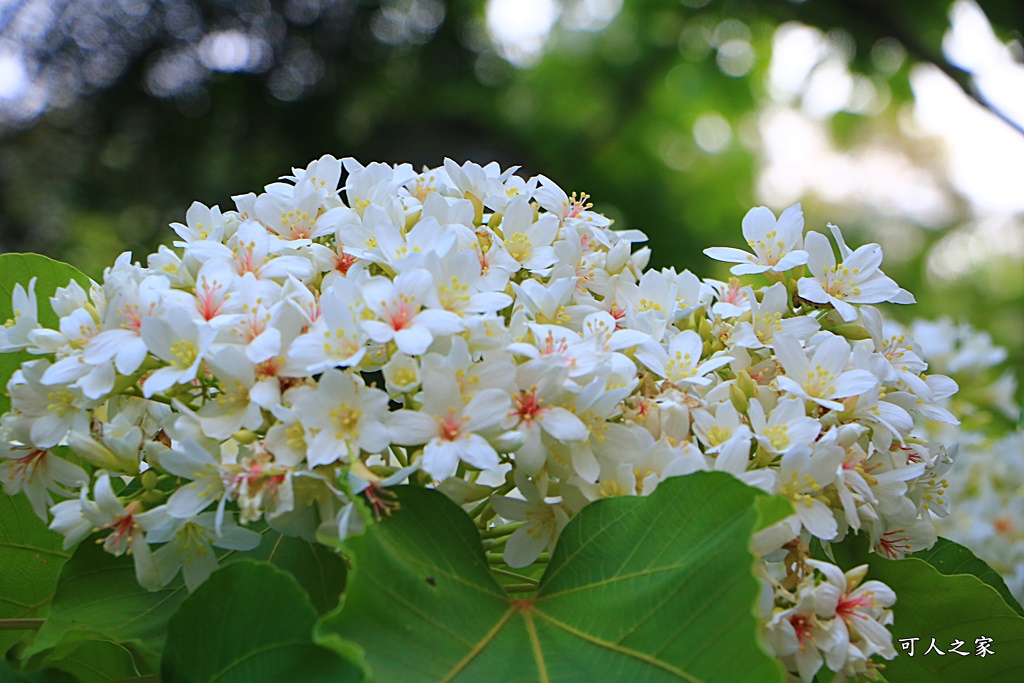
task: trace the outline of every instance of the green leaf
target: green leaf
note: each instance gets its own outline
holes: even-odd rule
[[[31,656],[61,645],[66,647],[74,642],[102,638],[122,643],[132,643],[153,657],[162,649],[167,622],[187,593],[180,578],[161,590],[150,592],[138,585],[132,558],[126,555],[116,557],[107,553],[98,545],[87,540],[80,545],[64,567],[48,618],[32,644],[27,648],[25,656]]]
[[[72,674],[80,683],[106,683],[112,681],[119,681],[140,677],[141,673],[131,652],[124,646],[109,640],[88,640],[75,645],[65,654],[55,653],[44,660],[44,665]]]
[[[0,593],[0,619],[37,618],[44,615],[54,594],[61,569],[69,556],[62,548],[62,537],[48,529],[45,523],[36,516],[24,495],[13,497],[0,494]],[[0,631],[0,655],[27,634],[19,631]]]
[[[318,632],[319,641],[344,651],[353,644],[364,651],[376,681],[432,682],[437,681],[779,681],[784,677],[778,663],[759,648],[754,607],[760,588],[751,571],[754,559],[747,546],[759,519],[753,502],[760,493],[721,473],[699,473],[667,480],[648,498],[624,497],[599,501],[587,507],[565,528],[536,594],[507,594],[492,577],[475,526],[463,510],[436,491],[399,487],[400,510],[349,543],[355,561],[344,606],[322,619]]]
[[[1020,615],[1024,617],[1024,609],[1014,597],[1006,585],[1001,575],[967,548],[953,541],[940,537],[934,546],[929,550],[915,552],[913,557],[926,562],[945,575],[962,574],[970,574],[976,576],[982,581],[995,589],[1012,609]]]
[[[293,537],[286,536],[274,531],[267,531],[259,548],[244,555],[256,559],[264,559],[281,569],[291,574],[306,591],[315,609],[321,614],[325,613],[337,607],[346,582],[346,569],[344,560],[335,551],[320,544]]]
[[[901,560],[889,560],[867,551],[867,542],[861,537],[851,537],[842,543],[832,545],[837,564],[845,570],[864,563],[869,565],[867,579],[879,580],[891,587],[897,595],[892,630],[898,657],[886,663],[885,676],[890,683],[915,683],[922,681],[941,683],[963,683],[977,681],[992,683],[1016,683],[1024,679],[1024,619],[1008,606],[997,590],[972,574],[945,574],[915,555]],[[976,638],[991,637],[993,656],[976,656]],[[901,640],[916,638],[914,657],[902,649]],[[948,651],[954,640],[964,641],[960,650],[970,654],[963,656]],[[937,647],[947,654],[925,653],[934,638]]]
[[[98,545],[87,540],[79,546],[61,574],[49,617],[23,656],[29,657],[57,648],[67,648],[75,643],[98,638],[135,646],[148,662],[155,663],[164,644],[168,621],[188,594],[180,576],[159,591],[148,591],[139,586],[136,579],[133,559],[129,556],[115,557],[103,551]],[[330,550],[299,539],[289,538],[264,526],[261,545],[249,553],[227,552],[221,557],[221,562],[231,562],[244,557],[263,559],[294,574],[300,585],[311,594],[314,605],[323,613],[337,606],[345,579],[344,560]]]
[[[312,642],[312,631],[317,615],[305,592],[292,576],[263,563],[240,561],[220,568],[184,602],[170,622],[167,645],[162,662],[163,681],[187,683],[251,683],[292,680],[307,683],[341,683],[364,680],[363,672],[356,664]]]
[[[24,672],[15,670],[11,668],[4,662],[0,659],[0,683],[76,683],[73,677],[63,672],[51,669],[39,671]]]
[[[56,329],[60,320],[52,310],[49,300],[58,287],[66,286],[74,278],[87,292],[91,285],[89,278],[70,265],[35,254],[8,253],[0,255],[0,325],[13,317],[12,299],[15,284],[21,284],[27,289],[32,276],[37,278],[35,290],[38,306],[38,320],[42,326]],[[0,415],[10,410],[10,401],[6,389],[7,381],[23,362],[38,357],[26,352],[0,353]]]
[[[794,514],[793,504],[790,500],[780,496],[761,495],[754,498],[755,508],[758,514],[758,523],[755,530],[760,531],[773,525]]]

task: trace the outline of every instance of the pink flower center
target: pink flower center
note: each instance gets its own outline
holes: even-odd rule
[[[139,512],[141,505],[138,501],[132,501],[126,508],[125,514],[116,518],[107,528],[112,529],[112,533],[104,539],[103,546],[106,551],[116,555],[121,555],[126,551],[138,526],[134,518],[135,514]]]
[[[807,616],[800,614],[795,614],[788,618],[794,630],[802,649],[804,646],[805,640],[812,639],[811,634],[811,629],[810,620]]]
[[[16,477],[22,480],[31,480],[39,467],[45,467],[45,457],[49,451],[36,449],[31,449],[26,455],[12,460],[12,468],[9,479],[14,480]]]
[[[513,398],[514,414],[529,425],[544,409],[536,395],[536,388],[519,392]]]
[[[837,605],[836,612],[848,623],[855,617],[864,619],[868,616],[859,612],[860,608],[870,607],[872,604],[872,594],[869,592],[856,598],[849,594],[843,596]]]
[[[358,258],[346,253],[341,253],[339,254],[335,254],[334,258],[335,262],[335,269],[343,275],[347,274],[348,270],[357,262]]]
[[[463,424],[465,420],[457,416],[452,409],[447,419],[438,418],[440,423],[439,434],[441,439],[448,441],[454,441],[463,437]]]
[[[909,536],[897,536],[906,532],[903,528],[883,533],[876,550],[879,550],[891,559],[897,559],[910,552]]]
[[[415,316],[416,312],[403,301],[398,307],[389,312],[389,321],[390,325],[396,332],[407,328],[412,320]]]

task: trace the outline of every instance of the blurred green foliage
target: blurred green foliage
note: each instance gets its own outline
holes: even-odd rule
[[[36,251],[74,263],[94,278],[125,248],[141,256],[170,241],[169,222],[181,220],[192,200],[229,207],[231,195],[256,190],[291,168],[325,154],[436,166],[446,157],[522,165],[524,174],[544,173],[570,191],[581,190],[622,227],[640,227],[650,235],[654,265],[693,269],[701,275],[728,276],[724,266],[709,263],[700,250],[711,245],[739,245],[739,220],[758,200],[756,180],[764,161],[759,114],[773,102],[766,85],[774,37],[780,24],[798,22],[819,28],[874,87],[877,107],[836,113],[828,122],[835,146],[851,151],[866,140],[883,140],[938,176],[936,145],[901,133],[900,120],[912,98],[908,76],[915,62],[931,62],[970,90],[970,78],[943,57],[942,41],[949,28],[951,1],[822,0],[628,0],[601,30],[574,29],[570,22],[616,2],[560,0],[561,15],[533,63],[514,66],[488,32],[486,3],[464,0],[245,0],[137,0],[112,3],[51,0],[50,22],[24,50],[37,74],[57,74],[63,90],[39,116],[8,117],[0,130],[0,251]],[[944,284],[925,277],[929,248],[970,219],[968,201],[939,176],[950,207],[938,225],[925,226],[809,196],[803,201],[808,224],[819,229],[829,220],[851,231],[853,243],[876,239],[880,223],[911,235],[905,255],[888,257],[886,271],[918,296],[921,305],[894,315],[967,318],[1010,347],[1019,368],[1024,354],[1024,279],[1019,259],[997,260],[975,275]],[[228,68],[202,59],[213,38],[233,32],[256,39],[261,52]],[[1016,1],[981,2],[1001,40],[1018,40],[1024,23],[1024,4]],[[0,9],[0,33],[11,39],[29,3],[13,2]],[[695,124],[710,113],[713,153],[695,141]],[[733,65],[723,45],[745,43]]]

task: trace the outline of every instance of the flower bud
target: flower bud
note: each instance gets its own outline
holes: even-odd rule
[[[746,414],[749,407],[749,398],[739,386],[737,383],[732,383],[729,388],[729,394],[732,404],[740,414]]]

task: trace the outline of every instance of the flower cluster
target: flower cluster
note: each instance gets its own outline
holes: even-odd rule
[[[922,340],[924,356],[932,369],[947,373],[956,378],[961,388],[948,407],[962,417],[963,424],[960,428],[939,424],[920,425],[932,437],[955,442],[960,446],[956,465],[947,474],[951,499],[957,513],[939,521],[938,527],[944,536],[965,545],[1003,575],[1010,590],[1018,600],[1024,599],[1024,482],[1024,430],[1018,421],[1021,409],[1015,399],[1018,389],[1017,376],[1002,367],[1008,356],[1007,349],[994,345],[988,334],[945,318],[935,321],[915,321],[910,330]]]
[[[866,574],[868,565],[862,565],[844,573],[835,566],[825,562],[806,560],[802,569],[803,577],[792,591],[779,586],[767,608],[762,607],[766,644],[791,671],[797,672],[804,681],[812,681],[824,662],[840,679],[870,673],[875,664],[870,658],[877,654],[889,660],[896,655],[891,636],[885,626],[892,623],[892,612],[888,609],[897,598],[889,587],[878,581],[861,582]]]
[[[288,534],[324,540],[346,537],[389,510],[388,486],[408,480],[437,488],[472,511],[482,523],[515,527],[503,546],[507,565],[523,568],[553,546],[568,519],[590,501],[609,496],[650,494],[664,478],[704,470],[723,471],[793,502],[797,514],[759,536],[760,551],[770,561],[801,536],[836,542],[851,531],[867,533],[875,550],[895,558],[935,541],[932,515],[945,513],[942,473],[952,462],[942,447],[914,436],[914,416],[956,422],[939,402],[957,389],[947,377],[926,374],[919,348],[907,337],[885,337],[876,303],[914,300],[881,271],[882,251],[876,243],[850,250],[838,228],[829,225],[840,259],[824,233],[805,232],[799,204],[777,218],[765,207],[750,210],[741,226],[752,253],[726,247],[706,250],[715,259],[736,263],[729,281],[703,280],[688,271],[646,269],[650,253],[639,230],[618,231],[580,195],[568,195],[550,179],[469,163],[425,170],[325,156],[261,192],[235,197],[234,211],[192,204],[172,249],[163,247],[141,266],[124,253],[87,292],[73,282],[51,298],[60,329],[40,328],[32,286],[14,291],[15,321],[0,334],[0,351],[28,350],[40,357],[21,366],[8,383],[13,409],[3,417],[0,468],[7,493],[23,492],[71,545],[100,528],[109,552],[132,551],[143,586],[166,585],[182,568],[191,587],[212,571],[211,546],[245,550],[258,542],[248,524],[261,520]],[[886,590],[820,562],[798,572],[764,569],[765,585],[774,606],[765,617],[773,648],[807,681],[823,660],[833,671],[862,672],[872,654],[890,657]]]

